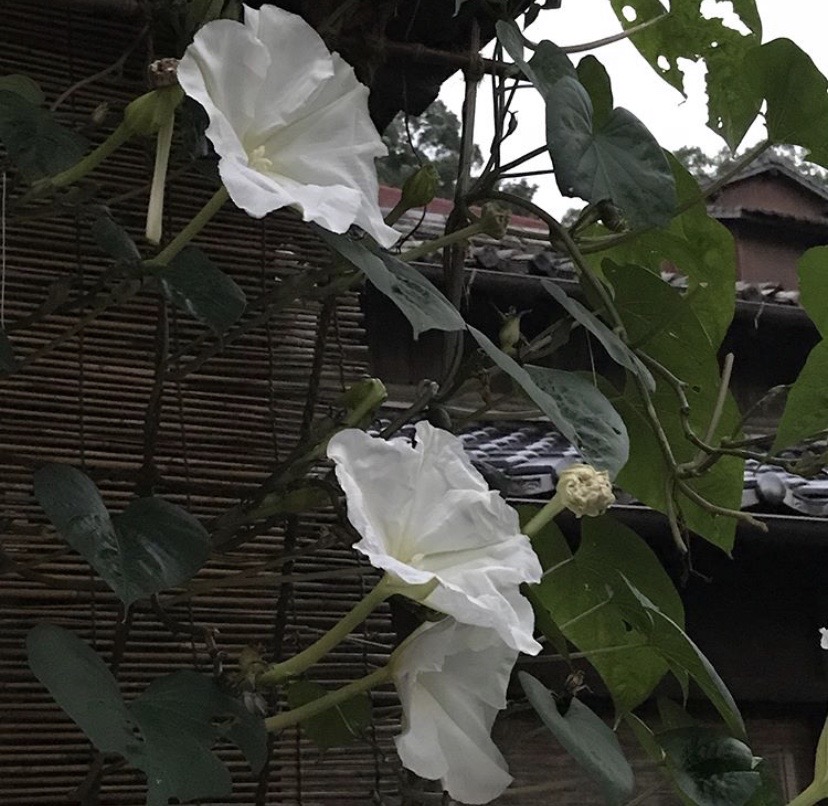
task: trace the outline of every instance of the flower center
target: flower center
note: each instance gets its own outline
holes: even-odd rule
[[[260,145],[252,150],[249,155],[248,161],[249,167],[261,173],[269,173],[273,171],[273,164],[272,160],[265,156],[266,152],[264,145]]]

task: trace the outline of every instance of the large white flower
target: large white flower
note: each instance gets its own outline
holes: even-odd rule
[[[340,234],[356,223],[386,248],[395,242],[399,234],[384,224],[378,205],[378,186],[374,158],[388,153],[367,113],[368,89],[358,82],[351,67],[336,54],[330,53],[317,33],[300,17],[268,4],[258,11],[245,7],[244,24],[229,20],[212,21],[200,29],[178,65],[178,79],[185,92],[205,108],[210,122],[206,132],[220,158],[219,169],[224,185],[235,204],[256,218],[286,206],[296,206],[306,219]]]
[[[410,637],[393,661],[394,680],[404,711],[404,730],[395,740],[398,753],[403,765],[425,779],[439,779],[452,798],[467,804],[487,803],[500,795],[512,781],[505,761],[490,736],[496,714],[506,706],[506,688],[518,653],[504,644],[492,630],[459,624],[449,618],[425,625]]]
[[[329,441],[328,456],[335,461],[337,478],[346,494],[349,520],[363,537],[354,547],[366,555],[374,566],[385,570],[403,585],[419,586],[437,579],[437,587],[422,600],[425,605],[454,617],[460,622],[494,629],[509,647],[535,655],[541,647],[532,637],[534,619],[530,604],[519,592],[520,583],[540,581],[541,567],[527,537],[520,533],[517,513],[492,491],[470,462],[458,438],[423,421],[416,426],[416,444],[412,446],[406,439],[383,440],[354,429],[343,430]]]

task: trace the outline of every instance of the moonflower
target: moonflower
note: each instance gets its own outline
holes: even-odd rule
[[[504,644],[493,630],[459,624],[450,617],[436,623],[427,623],[407,640],[392,663],[394,680],[404,711],[403,732],[395,738],[397,751],[404,766],[425,779],[439,779],[452,798],[467,804],[487,803],[502,794],[512,780],[505,761],[490,736],[497,712],[505,707],[507,684],[518,653]]]
[[[828,628],[820,628],[819,630],[821,638],[820,639],[820,645],[822,649],[828,650]]]
[[[420,586],[436,580],[436,587],[421,601],[427,606],[454,617],[459,622],[493,629],[510,648],[535,655],[541,648],[532,636],[534,620],[531,606],[518,590],[521,582],[538,582],[542,569],[527,537],[520,533],[517,513],[492,491],[467,458],[460,439],[423,421],[416,425],[416,444],[412,446],[406,439],[383,440],[354,429],[343,430],[329,441],[328,455],[336,464],[336,475],[346,495],[349,520],[363,538],[354,545],[374,566],[386,570],[404,596],[408,586]]]
[[[390,247],[399,235],[384,223],[378,205],[378,184],[374,159],[388,153],[369,117],[367,105],[368,89],[358,82],[351,67],[337,53],[330,53],[320,37],[302,18],[269,4],[257,10],[245,7],[243,24],[230,20],[216,20],[201,27],[178,65],[178,80],[185,93],[199,103],[210,117],[206,133],[219,156],[219,173],[232,201],[256,219],[285,206],[298,207],[304,218],[338,234],[357,224],[383,246]]]

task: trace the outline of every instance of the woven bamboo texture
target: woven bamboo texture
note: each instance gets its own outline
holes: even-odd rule
[[[82,332],[3,382],[0,400],[0,536],[5,554],[51,579],[51,585],[10,573],[0,576],[0,802],[7,806],[69,803],[94,755],[89,744],[26,667],[24,639],[31,626],[45,620],[71,629],[110,659],[120,611],[113,596],[90,576],[88,567],[49,528],[32,495],[32,471],[41,462],[64,462],[81,468],[96,481],[112,511],[123,509],[134,494],[144,446],[144,422],[154,377],[158,300],[146,294],[99,317]],[[317,304],[293,305],[230,344],[182,380],[164,384],[155,457],[159,478],[156,491],[207,522],[249,492],[297,442],[312,372],[320,313]],[[365,804],[397,786],[396,767],[387,755],[396,712],[393,697],[380,693],[375,700],[376,722],[365,741],[321,755],[293,729],[277,737],[267,771],[257,780],[237,753],[223,751],[236,781],[230,804]],[[171,608],[170,615],[187,626],[214,628],[228,667],[246,644],[259,643],[271,650],[284,609],[284,649],[291,652],[311,642],[357,601],[375,578],[351,574],[341,579],[227,588]],[[95,15],[86,10],[3,0],[0,73],[21,72],[39,80],[51,102],[69,85],[116,61],[135,36],[139,21]],[[110,262],[91,239],[88,221],[65,218],[8,223],[4,315],[7,326],[37,310],[57,278],[69,276],[88,290]],[[263,223],[226,209],[196,242],[243,287],[251,303],[281,280],[327,261],[326,252],[294,215],[275,215]],[[127,699],[138,694],[154,677],[194,665],[209,675],[214,663],[201,641],[166,629],[147,605],[136,606],[117,676]],[[365,375],[367,359],[357,296],[341,297],[325,333],[315,415],[321,417],[346,385]],[[112,213],[137,237],[141,234],[152,158],[149,143],[124,146],[97,179],[102,200],[136,191],[133,197],[112,203]],[[147,53],[139,48],[121,71],[79,89],[62,107],[66,124],[81,126],[103,100],[117,110],[144,88],[141,76]],[[392,639],[385,612],[366,623],[361,643],[347,643],[317,671],[316,680],[334,686],[364,675],[384,659]],[[278,525],[240,550],[213,558],[199,576],[200,581],[236,573],[270,557],[285,544],[286,530]],[[210,196],[210,184],[196,173],[177,180],[168,199],[167,230],[175,233]],[[16,353],[23,358],[54,340],[78,319],[74,315],[52,315],[31,327],[10,329]],[[104,774],[100,804],[143,804],[145,788],[140,773],[117,766]],[[184,352],[184,364],[213,339],[187,314],[170,311],[170,353]],[[354,569],[358,562],[347,548],[327,547],[296,560],[291,573],[301,575],[338,567]],[[300,549],[314,545],[328,520],[324,515],[302,518],[287,537]]]

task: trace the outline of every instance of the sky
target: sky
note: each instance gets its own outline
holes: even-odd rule
[[[686,99],[657,75],[629,41],[623,40],[591,52],[605,65],[612,80],[615,105],[627,108],[643,121],[661,144],[671,150],[687,145],[696,145],[712,155],[726,144],[704,124],[707,118],[703,65],[680,62],[682,68],[687,67],[685,82]],[[822,72],[828,74],[828,49],[825,45],[825,33],[828,28],[828,0],[755,0],[763,22],[763,41],[784,37],[790,38],[808,53]],[[603,38],[622,30],[608,0],[562,0],[562,9],[541,11],[537,20],[526,31],[527,37],[535,41],[548,39],[561,46],[574,45]],[[520,91],[512,108],[518,115],[518,129],[511,139],[514,144],[503,152],[506,160],[544,144],[544,104],[534,89]],[[570,207],[583,205],[582,201],[561,198],[552,176],[548,174],[527,180],[540,186],[534,200],[555,215],[560,215]],[[491,136],[491,95],[487,78],[480,85],[475,139],[485,156]],[[703,0],[702,9],[706,16],[717,16],[738,29],[741,23],[732,13],[732,3],[719,0]],[[440,96],[459,116],[463,97],[463,80],[456,74],[445,84]],[[748,133],[742,146],[757,142],[763,135],[763,126],[758,122]],[[552,166],[547,156],[526,165],[536,169],[547,169]],[[575,63],[587,53],[573,55]]]

